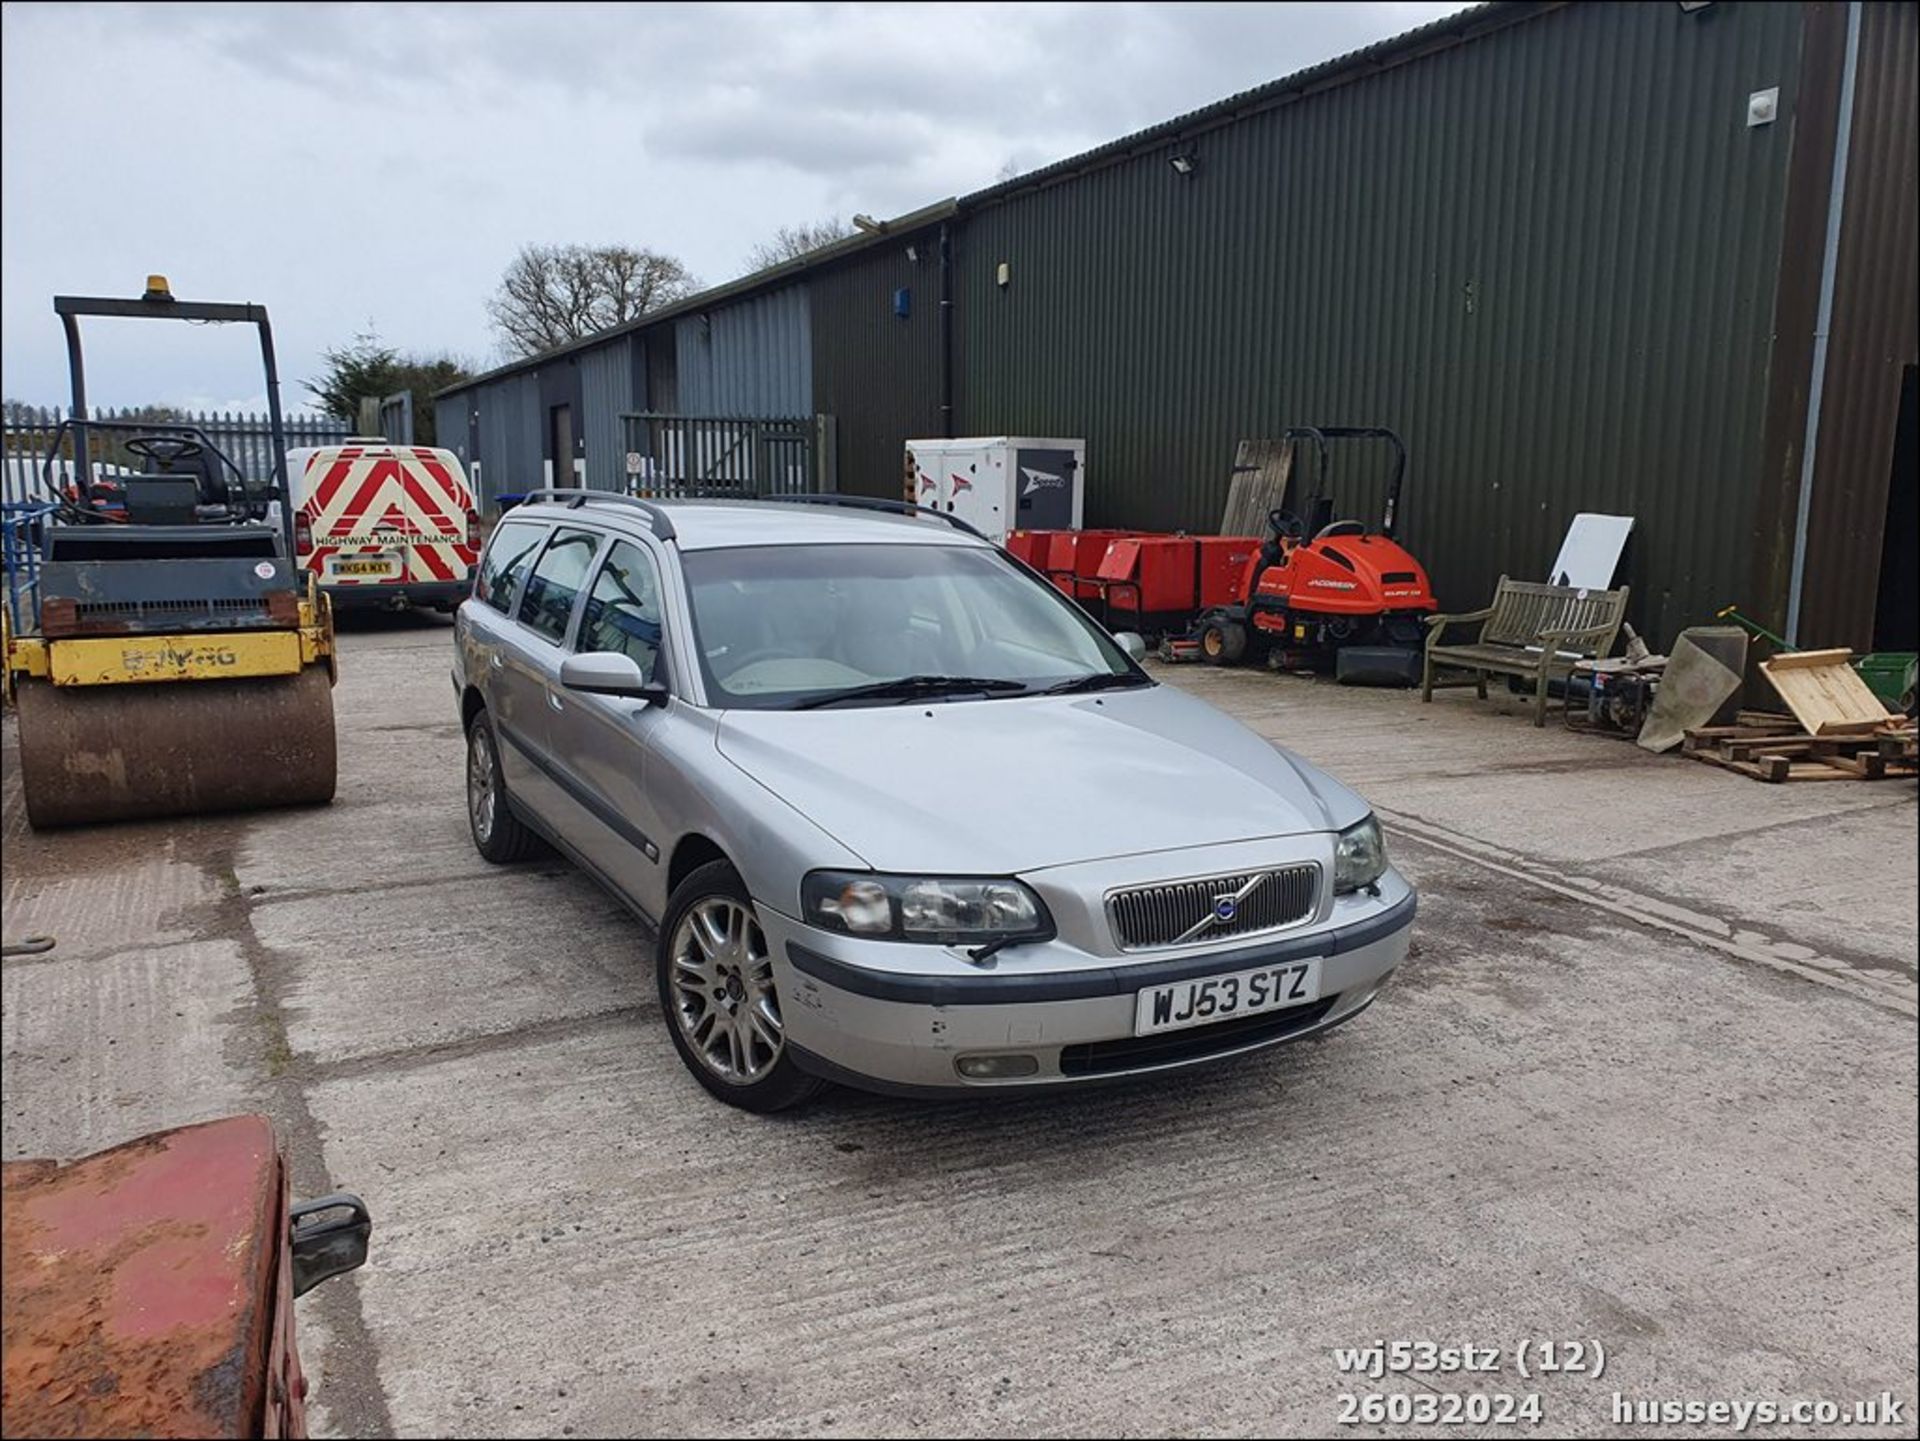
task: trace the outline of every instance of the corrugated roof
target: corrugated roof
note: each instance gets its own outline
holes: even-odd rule
[[[1073,156],[958,198],[962,209],[992,202],[1019,191],[1042,185],[1131,155],[1165,141],[1176,139],[1369,75],[1483,33],[1562,7],[1571,0],[1490,0],[1223,99]]]
[[[970,208],[1125,158],[1144,148],[1210,128],[1361,77],[1564,5],[1569,0],[1490,0],[1484,3],[1234,95],[1076,155],[956,199],[950,198],[884,222],[879,232],[863,232],[797,258],[707,290],[623,324],[494,369],[436,393],[436,397],[456,394],[484,383],[539,366],[588,347],[787,282],[806,273]]]
[[[778,265],[705,290],[621,324],[568,343],[505,364],[434,393],[436,399],[456,394],[490,381],[535,368],[584,349],[689,314],[696,314],[717,304],[779,285],[821,266],[898,238],[952,215],[958,206],[952,197],[880,223],[876,231],[862,231]]]

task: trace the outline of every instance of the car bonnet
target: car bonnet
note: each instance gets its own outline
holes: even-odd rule
[[[927,702],[800,711],[734,710],[723,715],[717,736],[720,753],[879,870],[947,874],[1011,874],[1120,855],[1337,829],[1363,818],[1367,806],[1345,788],[1215,709],[1174,689],[1157,686],[1082,696]]]

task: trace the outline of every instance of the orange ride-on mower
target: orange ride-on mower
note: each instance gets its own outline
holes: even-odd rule
[[[1246,565],[1232,603],[1200,614],[1191,633],[1201,658],[1216,665],[1264,662],[1276,669],[1331,669],[1342,682],[1409,685],[1419,682],[1424,616],[1438,609],[1422,564],[1394,539],[1394,527],[1407,461],[1405,445],[1394,431],[1381,427],[1302,427],[1285,430],[1300,457],[1312,446],[1315,478],[1300,515],[1277,509],[1269,514],[1270,535]],[[1353,519],[1335,520],[1331,490],[1331,450],[1334,442],[1385,441],[1394,455],[1383,520],[1378,532]]]

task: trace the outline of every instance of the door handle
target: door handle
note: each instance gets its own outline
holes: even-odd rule
[[[498,650],[489,652],[488,662],[491,669],[497,671],[504,668],[504,661]]]
[[[560,696],[554,691],[549,689],[546,694],[549,708],[558,713],[564,709],[564,704]]]

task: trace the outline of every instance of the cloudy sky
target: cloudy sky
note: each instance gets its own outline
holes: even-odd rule
[[[1462,8],[1450,3],[1265,4],[273,5],[83,5],[6,3],[0,61],[0,375],[6,397],[48,404],[65,400],[64,352],[49,299],[55,292],[136,295],[147,272],[165,272],[182,298],[263,301],[274,317],[287,400],[299,408],[323,350],[370,328],[402,350],[449,351],[485,366],[501,360],[483,305],[516,248],[527,242],[625,242],[675,253],[707,284],[739,276],[751,246],[781,224],[858,211],[886,217],[992,183],[1005,167],[1032,168]],[[89,333],[89,384],[96,403],[252,407],[264,403],[251,338],[236,331],[110,322]]]

